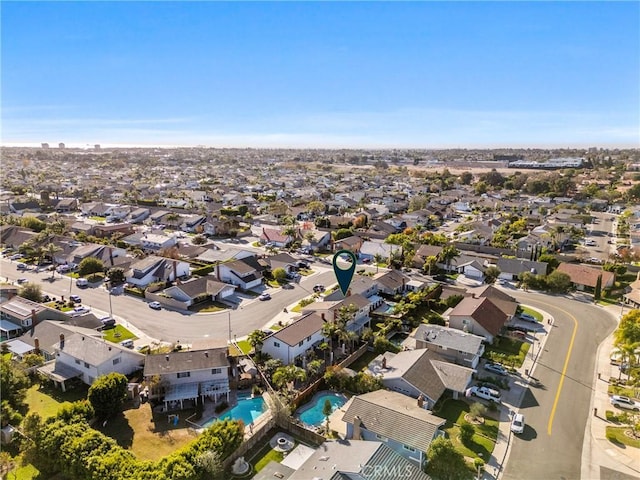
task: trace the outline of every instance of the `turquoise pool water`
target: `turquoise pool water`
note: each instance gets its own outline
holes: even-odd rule
[[[309,405],[302,408],[302,410],[295,416],[303,423],[310,426],[319,426],[324,422],[325,418],[323,412],[323,408],[326,400],[328,399],[332,406],[332,412],[339,408],[346,403],[347,399],[343,395],[327,392],[324,393],[316,394]]]
[[[264,413],[266,412],[267,407],[262,396],[260,396],[253,398],[249,398],[239,399],[237,404],[218,418],[221,420],[225,420],[229,419],[234,420],[242,420],[246,426],[253,422]],[[212,418],[201,425],[206,428],[210,426],[218,419]]]

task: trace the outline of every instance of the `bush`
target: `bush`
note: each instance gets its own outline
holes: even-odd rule
[[[475,432],[475,428],[471,424],[467,423],[463,423],[460,427],[460,440],[463,445],[467,446],[471,444],[473,436]]]
[[[376,336],[374,343],[374,351],[379,354],[387,352],[398,353],[400,350],[400,348],[388,340],[384,337],[380,336]]]
[[[620,423],[620,419],[619,415],[618,415],[613,412],[609,410],[608,409],[605,413],[606,420],[610,422]]]
[[[97,378],[89,389],[87,397],[97,416],[101,418],[107,418],[113,416],[121,410],[123,404],[127,397],[127,392],[128,380],[124,375],[114,372]]]

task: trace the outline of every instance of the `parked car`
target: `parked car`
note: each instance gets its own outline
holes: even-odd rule
[[[149,308],[151,308],[155,310],[159,310],[163,307],[162,306],[158,301],[154,301],[149,303]]]
[[[482,387],[473,386],[468,391],[469,396],[475,396],[483,399],[492,401],[498,403],[501,401],[501,397],[499,391],[484,386]]]
[[[519,313],[519,318],[524,321],[531,322],[537,322],[536,318],[529,314],[525,313],[521,313],[520,315]]]
[[[59,265],[56,269],[57,272],[60,273],[65,273],[70,271],[71,269],[69,265]]]
[[[77,307],[76,307],[70,312],[72,317],[78,316],[86,314],[90,312],[90,308],[83,306],[79,306]]]
[[[105,330],[110,329],[115,327],[116,323],[115,319],[111,317],[107,316],[100,319],[100,320],[102,324],[101,330]]]
[[[524,415],[522,414],[516,414],[513,418],[511,424],[511,428],[510,426],[511,431],[517,434],[519,434],[523,433],[525,425]]]
[[[18,278],[17,281],[17,283],[21,285],[22,284],[28,283],[28,279],[24,278]]]
[[[508,372],[503,366],[499,364],[490,363],[485,365],[485,370],[486,370],[499,375],[504,376],[508,374]]]
[[[9,257],[10,260],[17,260],[23,258],[24,256],[23,254],[17,253],[18,254],[14,254]]]
[[[325,290],[325,286],[321,284],[317,284],[313,286],[313,291],[317,293],[322,292]]]
[[[76,286],[80,288],[84,288],[88,286],[89,283],[87,279],[85,278],[78,278],[76,281]]]
[[[265,292],[265,293],[260,294],[258,298],[261,301],[270,300],[271,298],[270,294]]]
[[[27,265],[24,263],[17,263],[16,265],[16,269],[20,271],[23,271],[28,269]]]
[[[127,348],[128,348],[132,349],[134,346],[134,341],[131,339],[126,339],[128,340],[121,341],[120,344],[121,345]]]
[[[77,295],[70,295],[69,299],[75,303],[81,303],[81,297],[80,297]]]
[[[282,285],[281,288],[286,289],[294,289],[294,285],[290,283],[286,283]]]
[[[613,395],[610,399],[610,403],[614,406],[618,408],[626,409],[638,412],[640,409],[640,402],[637,402],[625,396]]]

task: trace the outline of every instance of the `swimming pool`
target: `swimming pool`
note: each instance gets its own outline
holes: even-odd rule
[[[406,333],[398,332],[393,335],[389,340],[391,343],[401,348],[403,341],[410,336]]]
[[[343,395],[330,392],[319,392],[314,397],[309,404],[303,407],[296,415],[299,420],[305,424],[311,426],[319,426],[324,422],[325,418],[323,410],[326,399],[330,401],[332,408],[332,413],[346,403],[347,399]]]
[[[238,403],[218,418],[212,418],[201,425],[206,428],[212,425],[217,419],[224,420],[242,420],[246,427],[253,422],[259,417],[267,411],[267,407],[262,396],[251,398],[244,398],[238,399]]]

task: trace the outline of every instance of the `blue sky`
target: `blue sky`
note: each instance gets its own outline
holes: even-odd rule
[[[64,143],[74,146],[98,143],[105,145],[199,145],[245,147],[476,147],[603,146],[640,147],[640,2],[416,2],[365,3],[77,2],[1,2],[2,144]]]

